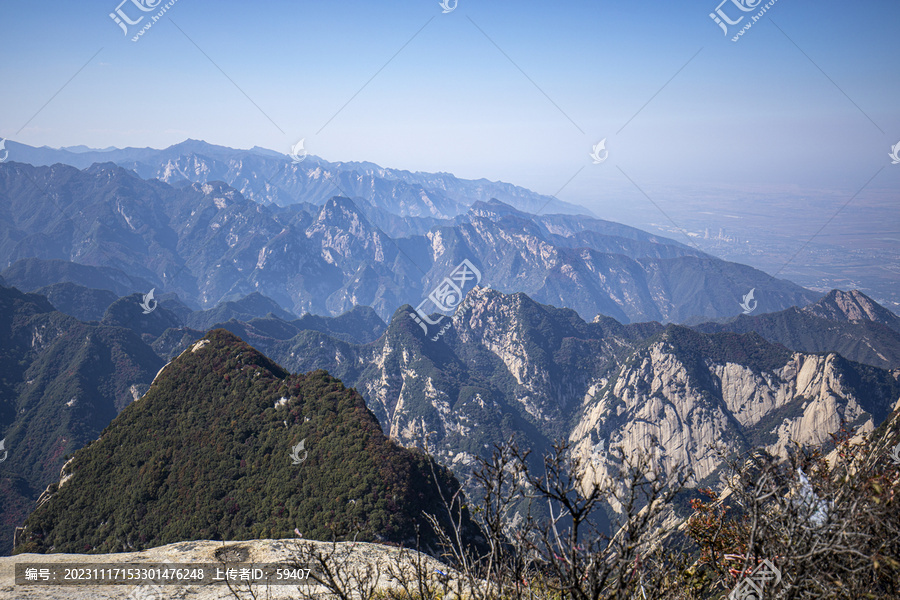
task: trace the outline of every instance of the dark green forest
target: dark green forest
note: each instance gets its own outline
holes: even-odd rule
[[[442,514],[436,474],[443,494],[452,495],[459,485],[449,472],[421,454],[400,447],[388,439],[358,393],[322,371],[293,376],[226,330],[215,330],[164,368],[144,397],[127,407],[103,432],[100,439],[77,451],[65,471],[69,478],[29,516],[15,552],[64,552],[103,553],[144,549],[178,541],[203,539],[228,540],[295,537],[295,528],[306,538],[392,542],[413,545],[430,546],[435,541],[422,513]],[[301,440],[306,448],[297,455],[306,459],[295,465],[289,453]]]

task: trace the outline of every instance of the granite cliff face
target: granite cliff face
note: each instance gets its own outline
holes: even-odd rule
[[[652,454],[668,472],[684,467],[694,474],[693,484],[711,480],[722,465],[722,457],[743,453],[760,446],[772,454],[784,456],[789,444],[816,446],[827,443],[843,424],[857,427],[859,432],[870,432],[885,419],[899,393],[896,379],[890,373],[850,362],[833,353],[825,355],[778,352],[776,363],[763,366],[735,357],[724,357],[715,352],[686,353],[672,337],[691,337],[671,329],[648,348],[633,354],[604,388],[585,395],[581,417],[569,438],[587,466],[585,477],[609,477],[611,448],[618,447],[628,456],[641,452]],[[707,340],[712,344],[755,343],[749,336],[729,336],[723,339]],[[757,350],[765,345],[756,339]]]
[[[841,320],[853,322],[867,321],[880,323],[900,332],[900,317],[886,309],[858,290],[845,291],[835,290],[819,301],[804,308],[805,312],[824,318],[834,320]]]
[[[584,477],[610,474],[611,446],[629,453],[652,450],[667,469],[691,468],[695,484],[715,476],[723,457],[761,446],[779,455],[789,443],[822,444],[845,423],[867,432],[882,422],[900,395],[897,373],[849,361],[832,352],[820,354],[793,352],[754,333],[703,333],[679,326],[654,323],[624,325],[606,317],[587,324],[572,311],[539,304],[522,294],[507,295],[476,287],[451,320],[452,324],[437,341],[424,336],[405,310],[397,311],[385,335],[368,345],[345,344],[322,335],[300,337],[266,346],[266,351],[291,370],[326,369],[360,391],[388,434],[405,446],[425,446],[464,479],[467,466],[497,443],[512,437],[522,446],[541,452],[556,440],[569,440],[589,465]]]

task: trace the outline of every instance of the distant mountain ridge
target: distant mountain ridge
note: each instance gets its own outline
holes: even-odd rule
[[[13,279],[24,291],[46,297],[58,311],[84,321],[101,321],[104,325],[125,327],[134,331],[156,346],[157,338],[173,329],[182,331],[192,340],[199,339],[210,328],[224,328],[249,341],[259,336],[288,339],[305,330],[315,330],[349,342],[368,343],[381,335],[387,326],[370,307],[359,306],[334,317],[305,314],[299,318],[284,309],[273,300],[255,292],[233,301],[227,301],[205,311],[193,311],[175,294],[155,295],[156,307],[148,314],[143,314],[143,294],[127,294],[120,297],[109,288],[121,288],[116,279],[125,275],[122,271],[37,259],[16,262],[8,271],[13,274]],[[57,278],[67,280],[74,267],[78,280],[107,287],[97,289],[66,281],[34,287]],[[174,334],[169,333],[166,340],[160,341],[159,348],[165,348]],[[112,271],[114,278],[104,277]],[[28,272],[29,276],[21,277],[22,272]],[[165,350],[160,356],[169,357]]]
[[[5,285],[16,287],[27,292],[62,283],[73,283],[85,288],[108,290],[119,296],[127,295],[139,289],[149,291],[153,285],[147,280],[131,276],[116,268],[103,266],[89,266],[55,258],[44,259],[28,257],[16,261],[3,269]]]
[[[882,306],[858,290],[851,290],[846,292],[839,290],[834,290],[817,302],[801,309],[805,312],[823,318],[833,320],[844,320],[852,322],[869,321],[883,324],[900,333],[900,317]]]
[[[257,292],[255,292],[237,301],[228,301],[210,310],[191,313],[185,320],[185,325],[194,329],[205,330],[218,323],[222,323],[232,319],[246,321],[261,316],[272,315],[277,318],[287,321],[294,320],[296,316],[286,311],[274,301]]]
[[[257,147],[249,150],[234,149],[189,139],[164,149],[136,148],[93,150],[85,148],[68,149],[36,148],[15,142],[7,141],[11,159],[41,167],[61,163],[84,169],[95,163],[111,162],[134,171],[144,178],[154,178],[170,183],[189,181],[196,183],[222,181],[237,189],[246,197],[259,203],[284,205],[306,202],[319,205],[336,195],[365,196],[369,203],[400,216],[451,218],[466,211],[468,205],[475,201],[496,198],[527,211],[536,211],[544,206],[552,213],[591,214],[589,210],[510,184],[485,180],[463,180],[447,173],[424,173],[382,168],[371,163],[329,162],[309,154],[297,164],[288,155]],[[259,173],[267,174],[261,180]]]
[[[36,294],[46,296],[57,310],[83,321],[98,321],[102,319],[107,308],[119,298],[114,292],[108,290],[89,288],[70,282],[63,282],[42,287],[35,290]]]
[[[707,333],[727,331],[739,333],[755,332],[771,342],[781,344],[790,349],[805,352],[837,352],[848,359],[887,369],[900,369],[900,318],[858,290],[847,291],[833,290],[815,303],[802,308],[792,307],[782,311],[756,315],[742,315],[723,323],[704,323],[694,328]]]
[[[601,313],[623,321],[682,321],[702,315],[708,320],[737,314],[741,296],[754,287],[761,313],[814,302],[819,295],[754,269],[710,257],[678,242],[598,219],[561,215],[531,216],[499,201],[475,202],[467,214],[434,225],[424,233],[394,238],[372,223],[354,201],[334,196],[320,206],[300,203],[285,207],[259,205],[221,182],[171,186],[156,180],[147,181],[108,163],[80,171],[68,166],[34,167],[11,162],[0,165],[0,192],[9,196],[8,229],[0,232],[0,261],[10,265],[3,276],[15,285],[25,277],[16,261],[59,259],[117,269],[140,286],[129,293],[177,293],[187,305],[206,309],[259,291],[294,314],[339,315],[358,305],[369,305],[385,320],[400,306],[426,297],[463,258],[472,261],[485,276],[484,284],[507,293],[522,291],[544,303],[573,308],[587,320]],[[52,202],[42,190],[60,199]],[[56,282],[42,279],[40,287]]]

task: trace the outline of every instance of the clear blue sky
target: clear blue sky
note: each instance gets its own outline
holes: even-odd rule
[[[263,146],[285,152],[302,137],[309,152],[330,160],[365,160],[400,169],[451,172],[462,177],[510,181],[546,193],[554,193],[584,167],[559,197],[590,206],[595,198],[632,186],[622,172],[645,185],[753,185],[858,188],[885,164],[873,186],[900,189],[900,164],[891,169],[887,153],[900,139],[900,3],[891,1],[815,2],[780,0],[735,44],[708,18],[719,0],[616,2],[500,2],[460,0],[455,11],[443,15],[437,0],[253,2],[180,0],[135,44],[109,17],[119,0],[73,2],[8,0],[0,3],[0,33],[5,58],[0,65],[0,136],[36,146],[167,146],[190,137],[233,147]],[[598,140],[606,137],[610,160],[595,166],[587,154]],[[732,18],[757,12],[740,13],[729,0],[723,8]],[[129,0],[122,9],[133,18],[141,14]]]

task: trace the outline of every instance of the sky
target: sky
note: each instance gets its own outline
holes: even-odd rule
[[[302,138],[307,151],[331,161],[368,161],[399,169],[451,172],[460,177],[507,181],[600,211],[646,202],[656,194],[676,197],[701,189],[832,190],[849,193],[862,188],[900,190],[900,165],[891,165],[890,148],[900,141],[900,70],[897,66],[900,3],[776,0],[736,42],[731,38],[767,4],[760,0],[709,0],[621,2],[448,1],[446,14],[437,0],[252,2],[178,0],[135,42],[131,38],[168,3],[160,0],[31,1],[0,1],[0,38],[6,51],[0,69],[0,136],[34,146],[163,147],[191,138],[237,148],[260,146],[286,152]],[[725,34],[709,15],[718,9],[731,20],[744,19]],[[110,16],[118,7],[129,20],[144,19],[124,32]],[[595,165],[589,153],[603,139],[608,159]]]

